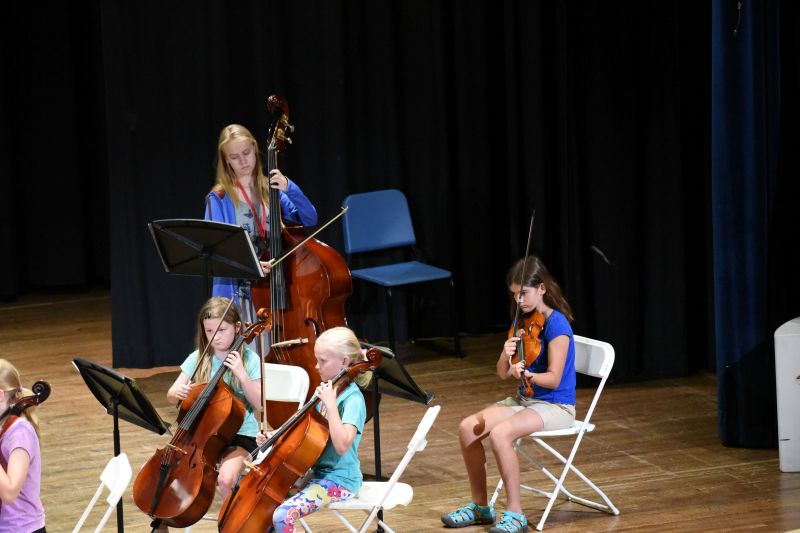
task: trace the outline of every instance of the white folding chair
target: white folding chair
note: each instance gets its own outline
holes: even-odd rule
[[[264,363],[262,377],[264,381],[265,395],[266,400],[273,401],[298,402],[298,409],[304,405],[309,387],[309,377],[304,368],[297,366],[280,364]],[[253,464],[259,464],[269,452],[268,450],[259,454]],[[208,514],[200,518],[204,520],[217,520],[217,516]],[[190,533],[191,526],[185,529],[184,533]]]
[[[576,419],[571,427],[563,430],[540,431],[530,434],[528,438],[558,459],[565,466],[557,479],[551,472],[522,447],[524,438],[517,439],[514,445],[517,451],[541,471],[555,484],[551,492],[522,484],[521,488],[548,497],[549,501],[536,527],[540,532],[559,493],[566,499],[617,516],[619,511],[605,494],[572,463],[584,434],[592,431],[596,428],[590,421],[607,379],[614,364],[615,354],[613,347],[609,343],[574,335],[575,349],[575,371],[579,373],[601,379],[583,421]],[[569,471],[573,472],[602,498],[604,504],[573,495],[564,486],[565,477]],[[557,436],[575,436],[574,442],[567,459],[542,439]],[[504,483],[501,478],[490,501],[490,506],[494,505]]]
[[[376,517],[379,511],[392,509],[398,505],[406,506],[413,500],[413,488],[409,485],[398,481],[403,472],[416,452],[424,450],[427,444],[426,436],[433,424],[440,410],[440,406],[436,405],[429,408],[418,426],[407,447],[407,451],[388,481],[382,482],[364,482],[357,497],[330,504],[327,508],[336,514],[348,530],[353,533],[364,533]],[[362,511],[368,515],[357,530],[340,511],[355,510]],[[395,533],[383,520],[378,520],[379,525],[389,533]],[[307,524],[303,522],[303,527],[310,533],[311,531]]]
[[[72,532],[77,533],[82,527],[100,496],[104,487],[108,487],[109,493],[107,499],[108,507],[94,533],[100,532],[103,528],[120,499],[124,493],[131,479],[132,472],[127,455],[121,452],[119,455],[109,460],[100,476],[101,483]]]

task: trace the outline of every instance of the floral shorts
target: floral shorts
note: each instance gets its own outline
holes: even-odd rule
[[[275,533],[292,533],[296,531],[294,524],[301,518],[316,511],[330,503],[351,498],[355,495],[340,485],[325,479],[310,479],[306,485],[295,494],[290,497],[280,506],[275,511],[273,515],[273,525]]]

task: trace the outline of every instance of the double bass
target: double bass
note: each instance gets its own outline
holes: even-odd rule
[[[290,418],[265,442],[250,455],[253,461],[260,453],[267,452],[266,456],[260,464],[245,463],[250,469],[242,478],[222,505],[218,519],[218,531],[225,533],[262,533],[271,527],[274,510],[283,503],[290,489],[301,476],[316,464],[326,445],[329,435],[328,422],[315,408],[320,399],[315,395]],[[342,370],[332,381],[338,393],[360,373],[380,367],[382,360],[381,350],[374,348],[367,351],[366,360]]]
[[[138,508],[160,523],[175,527],[186,527],[195,523],[208,511],[216,489],[217,472],[215,467],[220,454],[242,425],[246,409],[242,402],[222,379],[229,367],[222,364],[207,383],[193,387],[187,398],[181,402],[178,417],[178,429],[172,439],[164,448],[160,448],[142,468],[136,478],[132,492],[133,499]],[[248,343],[266,327],[266,321],[262,320],[247,327],[233,342],[230,351],[238,351],[244,343]],[[198,366],[202,354],[198,353]]]
[[[321,381],[315,367],[314,346],[317,337],[328,328],[347,325],[344,308],[346,300],[352,294],[352,281],[347,264],[337,251],[312,237],[287,257],[273,266],[267,278],[252,283],[251,296],[255,309],[265,308],[270,311],[271,333],[270,346],[264,362],[299,366],[305,369],[310,379],[309,391],[314,391]],[[283,258],[284,251],[291,249],[305,238],[303,227],[290,227],[283,224],[280,206],[280,190],[269,186],[270,230],[265,262]],[[267,154],[267,176],[278,167],[278,156],[292,140],[288,136],[294,129],[289,120],[288,103],[279,95],[271,95],[268,100],[269,111],[279,116],[272,127]],[[269,425],[278,428],[296,412],[296,404],[268,401],[265,408]]]

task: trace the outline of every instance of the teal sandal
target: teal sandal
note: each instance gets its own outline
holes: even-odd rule
[[[489,529],[489,533],[519,533],[528,531],[528,525],[526,516],[523,514],[518,514],[508,511],[503,513],[500,523],[499,521],[494,527]]]
[[[476,524],[493,524],[495,521],[495,513],[493,508],[489,506],[479,506],[471,502],[457,510],[445,515],[441,515],[441,520],[446,527],[455,528],[467,527]]]

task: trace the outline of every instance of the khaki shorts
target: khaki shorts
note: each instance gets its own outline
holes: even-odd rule
[[[526,408],[534,410],[542,419],[544,423],[543,430],[552,430],[565,429],[570,427],[574,421],[576,413],[574,405],[553,403],[541,400],[524,397],[517,395],[513,397],[508,397],[496,404],[499,405],[510,407],[516,412]]]

